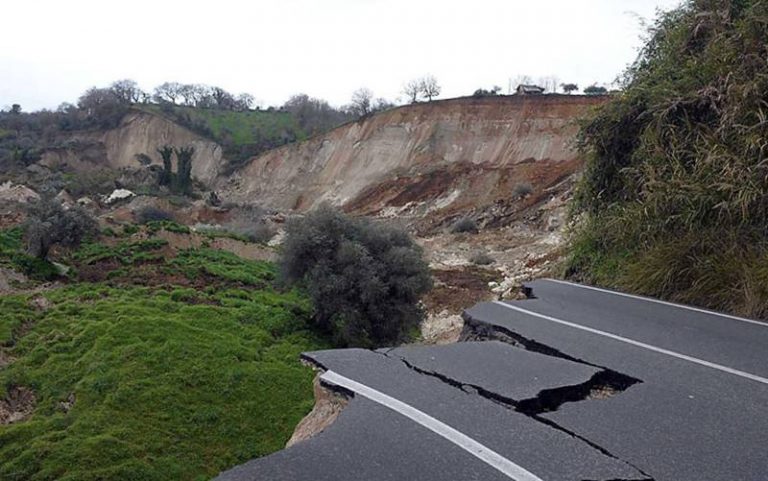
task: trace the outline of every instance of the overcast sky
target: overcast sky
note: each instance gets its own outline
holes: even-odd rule
[[[19,102],[25,111],[55,107],[63,101],[74,102],[87,87],[108,85],[111,81],[129,77],[148,90],[165,81],[218,85],[234,93],[250,92],[264,105],[280,105],[292,94],[303,92],[326,99],[336,105],[347,103],[353,90],[365,85],[378,97],[397,99],[406,80],[426,74],[434,74],[443,88],[443,98],[472,94],[477,87],[503,86],[506,92],[509,79],[525,73],[535,78],[548,75],[583,86],[610,82],[634,59],[641,44],[641,18],[653,18],[657,8],[667,9],[679,5],[679,0],[263,0],[250,1],[138,0],[127,2],[84,0],[13,0],[3,5],[3,23],[0,33],[0,107]]]

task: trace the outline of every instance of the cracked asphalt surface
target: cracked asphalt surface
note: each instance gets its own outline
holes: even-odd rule
[[[306,361],[384,394],[462,433],[542,480],[680,480],[763,480],[768,467],[763,445],[768,438],[768,384],[717,368],[724,367],[758,376],[768,375],[768,363],[759,360],[768,345],[768,326],[717,315],[547,280],[530,283],[535,299],[507,303],[481,303],[465,312],[464,342],[446,346],[411,346],[375,351],[352,349],[305,353]],[[256,459],[225,472],[215,479],[226,481],[279,480],[513,480],[475,454],[383,404],[351,392],[352,400],[333,425],[313,438],[270,456]]]

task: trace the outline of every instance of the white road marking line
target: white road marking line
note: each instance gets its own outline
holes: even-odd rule
[[[446,439],[512,479],[519,481],[542,481],[540,478],[492,450],[457,430],[419,410],[395,398],[329,370],[321,375],[321,380],[349,390],[379,404],[384,406],[406,417]]]
[[[602,336],[659,353],[674,357],[731,374],[755,381],[768,385],[768,378],[763,377],[704,360],[655,346],[614,334],[567,321],[542,314],[498,301],[494,301],[494,303],[509,309],[556,323]]]
[[[762,326],[768,328],[768,323],[746,318],[720,313],[713,311],[692,306],[665,301],[648,297],[625,293],[602,288],[575,283],[558,279],[547,278],[542,280],[601,292],[660,304],[689,310],[721,317]]]

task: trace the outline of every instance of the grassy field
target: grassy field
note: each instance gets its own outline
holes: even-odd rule
[[[312,408],[312,372],[297,361],[301,351],[327,347],[325,343],[306,328],[311,304],[301,292],[280,290],[275,284],[275,267],[269,263],[243,260],[230,253],[208,249],[170,251],[164,240],[139,240],[125,236],[112,241],[86,245],[68,259],[78,272],[104,271],[103,282],[82,282],[77,273],[62,287],[33,294],[0,296],[0,345],[15,361],[0,371],[0,399],[19,385],[33,390],[37,399],[34,412],[28,419],[0,427],[0,480],[204,480],[235,464],[281,449],[299,420]],[[8,257],[18,235],[6,232],[0,236],[1,257]]]
[[[263,139],[277,139],[283,136],[294,136],[296,140],[302,140],[305,136],[300,130],[293,117],[288,112],[271,111],[251,111],[243,112],[203,109],[182,108],[183,111],[204,120],[217,138],[221,139],[229,135],[233,144],[238,146],[253,143]]]

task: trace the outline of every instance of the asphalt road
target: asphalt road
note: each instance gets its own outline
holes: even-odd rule
[[[595,480],[746,481],[767,479],[768,457],[764,453],[768,432],[768,363],[760,359],[768,346],[768,325],[717,314],[554,281],[532,282],[534,299],[507,303],[482,303],[467,310],[464,317],[479,341],[443,346],[412,346],[374,351],[355,349],[305,353],[305,358],[325,370],[324,383],[353,397],[336,422],[317,436],[278,453],[246,463],[221,474],[219,480],[516,480],[520,481]]]

